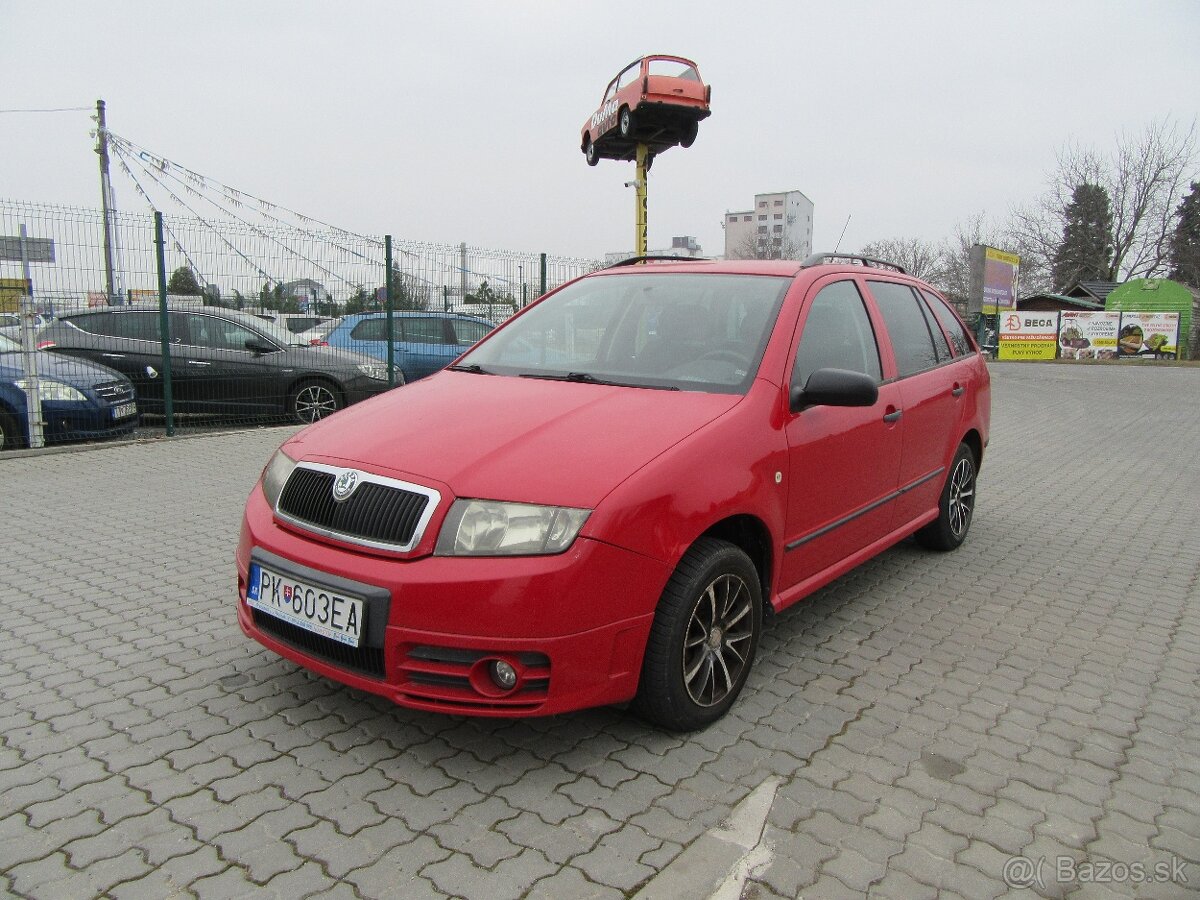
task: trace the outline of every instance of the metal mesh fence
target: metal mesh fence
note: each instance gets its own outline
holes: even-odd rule
[[[154,215],[116,212],[107,219],[99,210],[0,200],[0,349],[0,431],[6,449],[31,443],[96,439],[130,432],[238,426],[275,420],[307,421],[442,367],[500,321],[551,288],[600,266],[595,260],[359,235],[337,229],[161,217],[161,265]],[[22,228],[32,243],[53,241],[53,260],[12,252]],[[392,264],[389,316],[386,256],[390,245]],[[29,415],[35,392],[40,399],[42,418]]]

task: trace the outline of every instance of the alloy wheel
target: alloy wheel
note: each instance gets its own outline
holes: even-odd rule
[[[736,574],[722,574],[698,596],[685,632],[682,662],[684,683],[691,699],[698,705],[708,707],[718,704],[735,688],[748,662],[753,636],[752,595],[746,583]]]
[[[948,510],[950,527],[956,538],[964,535],[971,519],[974,501],[974,468],[970,459],[964,458],[959,460],[951,475]]]

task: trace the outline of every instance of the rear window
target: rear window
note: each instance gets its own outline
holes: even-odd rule
[[[691,66],[677,61],[658,59],[651,59],[648,64],[648,74],[652,76],[664,76],[699,82],[700,80],[697,70]]]
[[[899,377],[904,377],[936,366],[939,361],[926,315],[914,291],[906,285],[892,282],[870,281],[869,286],[883,317],[893,347]]]
[[[948,336],[956,356],[960,356],[972,353],[973,349],[971,342],[960,320],[940,298],[925,291],[921,292]]]

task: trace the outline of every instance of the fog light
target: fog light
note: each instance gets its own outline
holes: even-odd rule
[[[492,680],[498,688],[506,691],[512,689],[516,684],[518,676],[514,667],[509,663],[503,660],[496,660],[491,663],[490,670],[490,675]]]

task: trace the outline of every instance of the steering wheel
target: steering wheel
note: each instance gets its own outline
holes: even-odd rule
[[[748,370],[750,368],[751,362],[748,357],[736,351],[729,349],[717,349],[705,353],[697,359],[697,361],[710,360],[722,360]]]

